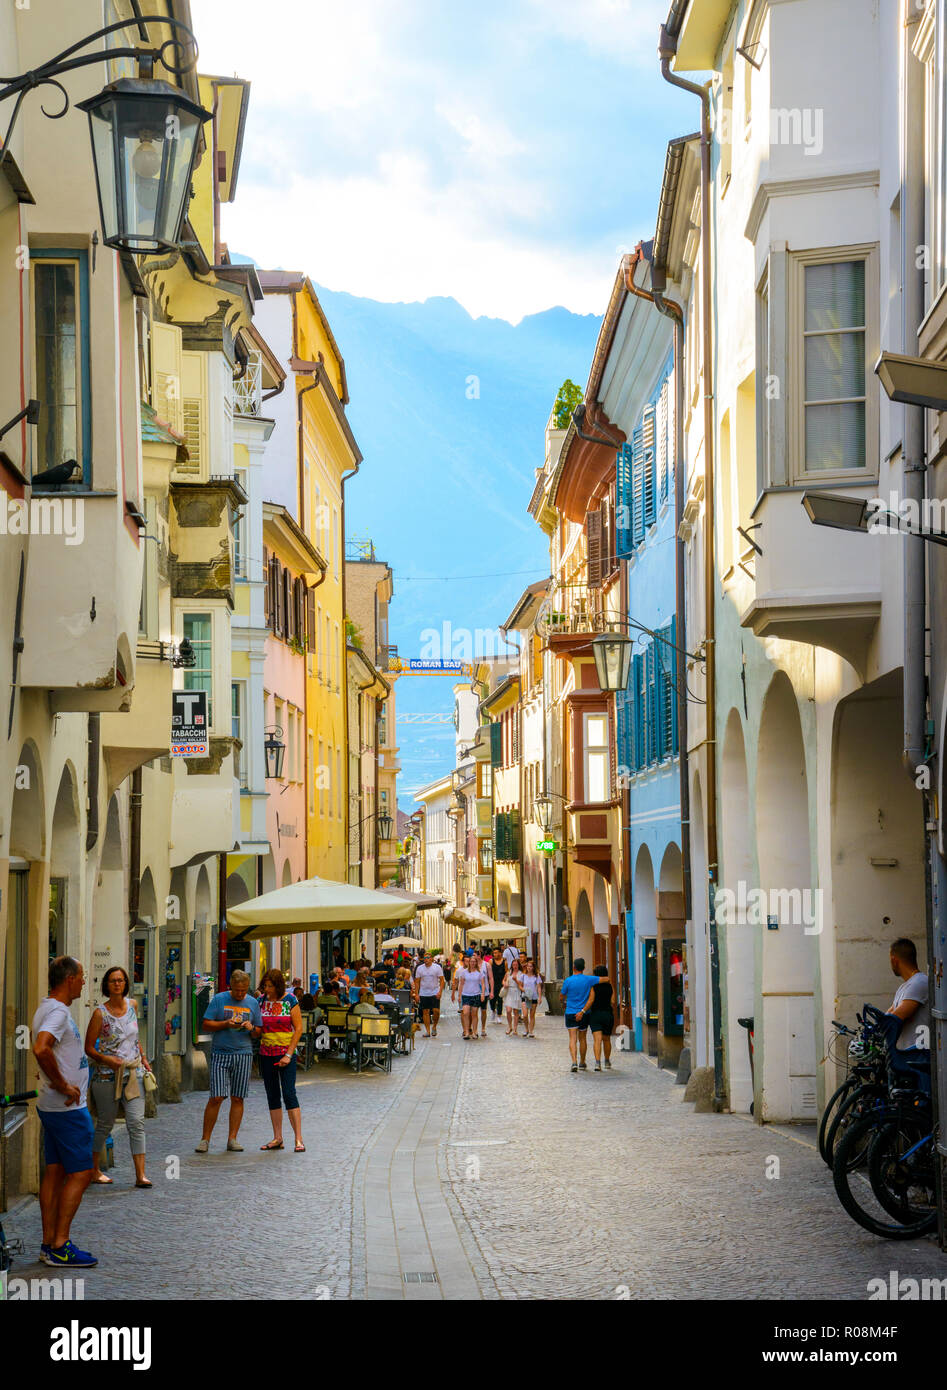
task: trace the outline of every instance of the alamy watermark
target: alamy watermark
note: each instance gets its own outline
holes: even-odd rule
[[[735,889],[719,887],[715,895],[715,915],[718,923],[729,926],[739,924],[766,927],[771,930],[777,930],[782,926],[802,927],[805,935],[821,935],[823,928],[823,894],[820,888],[751,888],[741,879]]]
[[[0,501],[0,536],[14,535],[47,535],[62,536],[67,547],[81,544],[84,538],[84,498],[71,496],[33,496],[29,501],[4,495]]]

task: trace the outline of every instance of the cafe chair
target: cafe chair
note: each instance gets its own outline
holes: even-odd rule
[[[376,1067],[387,1072],[391,1071],[393,1035],[392,1019],[385,1016],[361,1015],[353,1020],[356,1026],[349,1039],[349,1059],[353,1062],[356,1072],[360,1073],[365,1065]]]

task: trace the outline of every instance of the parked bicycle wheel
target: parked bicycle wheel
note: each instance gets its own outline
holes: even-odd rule
[[[860,1083],[857,1077],[851,1075],[838,1087],[829,1100],[822,1115],[818,1133],[818,1144],[820,1155],[828,1166],[832,1166],[832,1150],[827,1141],[829,1129],[841,1108]]]
[[[881,1126],[870,1145],[867,1168],[872,1189],[883,1208],[900,1223],[911,1226],[918,1235],[932,1229],[936,1223],[936,1202],[932,1132],[929,1118],[902,1116],[896,1120]]]
[[[872,1084],[857,1086],[840,1104],[828,1129],[825,1146],[827,1155],[826,1160],[833,1169],[840,1139],[862,1118],[887,1106],[886,1092],[877,1086]],[[860,1145],[848,1148],[848,1160],[851,1172],[861,1167],[867,1158],[868,1131],[863,1131]]]
[[[937,1215],[899,1220],[881,1203],[866,1174],[857,1171],[853,1164],[854,1155],[867,1150],[873,1139],[884,1129],[896,1129],[898,1116],[889,1109],[885,1112],[871,1111],[852,1123],[837,1143],[833,1167],[833,1180],[838,1197],[846,1212],[863,1228],[880,1237],[897,1240],[912,1239],[932,1229]],[[879,1162],[889,1150],[887,1145]],[[911,1211],[910,1207],[904,1207],[906,1213]]]

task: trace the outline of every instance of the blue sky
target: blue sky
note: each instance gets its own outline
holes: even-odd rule
[[[251,81],[249,115],[236,201],[223,210],[223,233],[231,249],[265,266],[300,270],[331,292],[323,297],[347,363],[352,402],[348,413],[366,458],[349,502],[349,531],[369,535],[396,575],[391,634],[403,656],[417,656],[425,628],[496,629],[528,582],[546,572],[545,539],[526,513],[535,466],[542,462],[544,425],[557,387],[567,375],[585,385],[597,325],[575,318],[537,339],[527,321],[511,338],[481,316],[513,323],[561,305],[576,315],[602,315],[622,253],[653,234],[667,140],[696,127],[697,101],[663,83],[655,51],[668,0],[483,0],[475,7],[428,0],[351,0],[335,7],[312,0],[270,0],[265,24],[256,0],[191,0],[202,71]],[[452,764],[453,728],[399,725],[402,750],[401,804]],[[451,681],[434,678],[399,682],[398,711],[452,710]],[[471,404],[463,384],[471,371],[483,377],[483,396]],[[393,317],[345,296],[404,305]],[[410,308],[437,297],[456,300],[478,323],[443,302]]]
[[[655,52],[659,28],[668,8],[664,0],[484,0],[474,9],[431,0],[349,0],[335,7],[306,0],[271,0],[265,25],[256,0],[191,0],[202,70],[245,77],[252,82],[249,120],[236,203],[225,211],[224,233],[231,246],[266,264],[302,269],[328,287],[391,302],[451,294],[471,312],[510,319],[559,304],[578,312],[602,312],[620,252],[652,234],[666,139],[694,128],[697,103],[662,82]]]

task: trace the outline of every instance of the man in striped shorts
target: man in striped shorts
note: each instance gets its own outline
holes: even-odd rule
[[[237,1139],[244,1112],[244,1100],[247,1094],[253,1058],[252,1039],[261,1036],[262,1018],[258,1002],[248,994],[250,982],[249,976],[241,970],[233,970],[229,990],[217,993],[210,1002],[203,1020],[204,1029],[214,1034],[210,1062],[210,1096],[204,1113],[202,1138],[194,1151],[205,1154],[224,1099],[230,1096],[228,1151],[243,1151]]]

